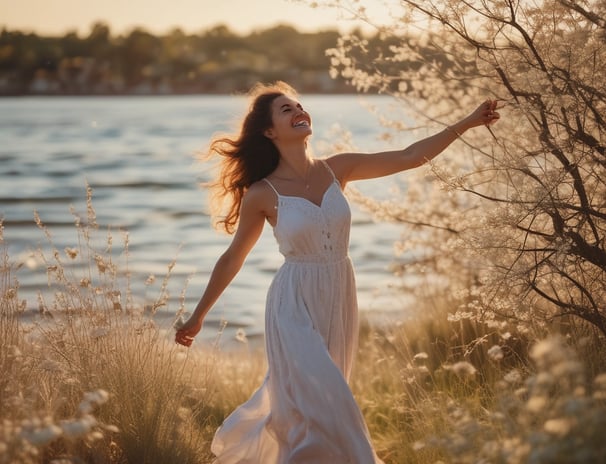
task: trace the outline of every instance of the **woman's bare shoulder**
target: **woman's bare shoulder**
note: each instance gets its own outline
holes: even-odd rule
[[[275,205],[276,199],[276,194],[268,183],[262,180],[260,180],[250,185],[243,198],[243,205],[246,204],[264,211],[268,211]]]

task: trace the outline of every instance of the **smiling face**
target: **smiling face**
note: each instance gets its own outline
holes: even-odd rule
[[[296,139],[304,139],[312,134],[311,118],[298,101],[285,95],[276,98],[272,103],[272,120],[273,126],[265,132],[266,136],[275,142]]]

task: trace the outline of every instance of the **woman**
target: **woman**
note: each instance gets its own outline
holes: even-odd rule
[[[381,463],[372,447],[364,420],[347,384],[357,344],[357,304],[353,270],[348,254],[350,211],[342,191],[348,182],[385,176],[419,166],[438,155],[461,134],[470,128],[495,122],[499,118],[494,100],[483,103],[470,115],[437,134],[401,150],[371,154],[343,153],[321,160],[314,159],[307,153],[307,141],[312,132],[311,118],[298,101],[292,88],[282,82],[269,86],[258,86],[253,92],[254,100],[237,137],[216,139],[209,149],[224,156],[221,174],[217,183],[219,197],[229,199],[227,213],[221,223],[228,232],[234,233],[233,241],[216,263],[207,287],[191,317],[176,333],[176,342],[189,347],[202,326],[204,317],[241,267],[245,258],[259,237],[266,221],[271,225],[285,261],[277,273],[268,292],[265,334],[269,370],[265,381],[249,400],[230,415],[217,432],[211,448],[220,464],[244,463],[265,464],[360,464]]]

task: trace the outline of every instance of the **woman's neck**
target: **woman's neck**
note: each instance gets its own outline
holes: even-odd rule
[[[291,146],[287,149],[284,147],[279,148],[280,152],[280,159],[276,173],[281,177],[295,177],[301,179],[306,179],[314,162],[312,157],[308,155],[305,145],[299,145],[295,146]]]

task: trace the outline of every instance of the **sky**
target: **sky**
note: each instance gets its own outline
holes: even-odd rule
[[[42,35],[60,35],[69,30],[84,34],[89,32],[93,23],[99,21],[107,23],[113,33],[128,32],[138,25],[153,33],[161,34],[178,27],[185,32],[196,33],[218,24],[224,24],[234,31],[245,34],[257,29],[263,29],[279,24],[290,24],[303,32],[311,32],[321,29],[332,29],[349,30],[357,24],[346,18],[346,14],[335,9],[321,7],[313,8],[309,6],[313,0],[304,2],[293,0],[0,0],[0,28],[32,32]],[[367,4],[379,4],[381,0],[367,0]]]

